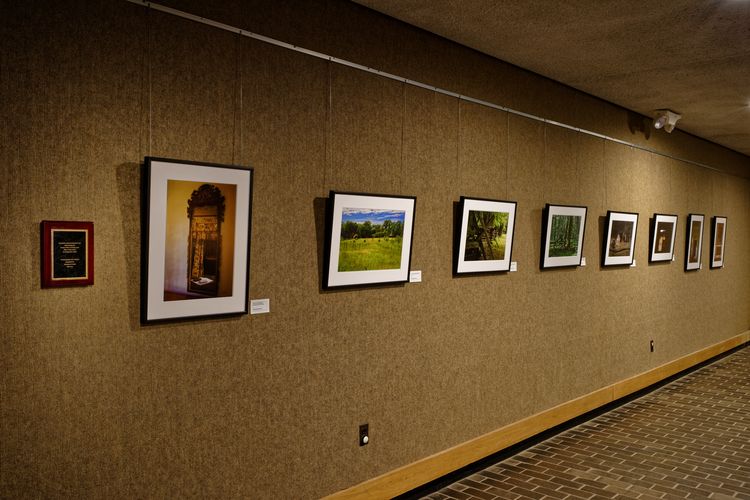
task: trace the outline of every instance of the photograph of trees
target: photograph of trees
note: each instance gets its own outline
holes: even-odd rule
[[[470,210],[468,214],[467,227],[465,245],[464,260],[469,261],[500,260],[505,257],[505,251],[509,212],[478,211]]]
[[[549,257],[560,257],[573,256],[578,253],[578,240],[581,221],[582,217],[573,215],[553,215],[551,225],[549,247]]]
[[[338,272],[396,269],[401,268],[401,260],[403,240],[404,223],[406,211],[354,208],[343,208],[342,215],[338,267]]]

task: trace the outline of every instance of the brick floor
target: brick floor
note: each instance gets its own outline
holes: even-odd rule
[[[750,346],[677,380],[657,390],[555,436],[520,453],[425,497],[430,500],[515,499],[589,499],[687,499],[700,498],[723,499],[750,499]]]

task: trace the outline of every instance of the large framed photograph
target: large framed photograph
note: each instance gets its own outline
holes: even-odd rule
[[[248,313],[249,265],[253,169],[238,166],[201,163],[160,158],[146,157],[143,198],[142,322],[146,322]]]
[[[539,266],[543,269],[558,267],[580,266],[581,262],[587,211],[587,207],[581,206],[571,206],[546,204],[543,216],[541,261]]]
[[[329,199],[323,284],[324,289],[366,285],[407,282],[409,275],[416,197],[335,192],[331,191]]]
[[[674,245],[676,237],[676,232],[678,216],[676,215],[654,213],[651,235],[649,259],[650,262],[660,262],[673,260],[674,254]]]
[[[634,258],[634,254],[638,217],[638,213],[608,211],[605,224],[606,234],[603,242],[602,261],[602,266],[628,265],[632,265]]]
[[[510,267],[515,222],[516,202],[461,197],[460,204],[460,229],[457,233],[458,240],[456,246],[458,250],[454,260],[454,274],[485,272],[500,272],[509,271]]]
[[[687,227],[686,256],[685,263],[685,271],[701,269],[701,259],[704,219],[704,214],[691,214],[688,216]]]
[[[715,216],[712,218],[711,239],[711,255],[710,268],[721,268],[724,264],[724,255],[726,232],[727,218],[723,216]]]
[[[41,286],[45,288],[94,285],[94,239],[93,222],[65,221],[42,221],[40,225],[41,233],[41,265],[42,269]]]

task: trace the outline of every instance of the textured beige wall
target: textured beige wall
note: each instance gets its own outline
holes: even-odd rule
[[[347,2],[172,2],[177,7],[371,66],[705,162],[736,175],[720,173],[404,85],[117,0],[106,2],[2,2],[1,154],[0,283],[2,287],[0,489],[7,496],[175,497],[182,496],[309,498],[333,492],[747,330],[750,325],[750,187],[748,158],[684,134],[647,133],[633,126],[639,118],[616,107],[395,22]],[[247,165],[255,168],[250,295],[271,298],[271,314],[143,327],[139,323],[141,164],[145,155]],[[330,189],[417,195],[412,266],[424,274],[423,284],[320,293],[323,204]],[[513,255],[520,271],[504,275],[452,278],[452,205],[463,195],[517,200],[518,214]],[[95,221],[95,286],[40,290],[38,223],[45,219]],[[539,271],[541,211],[546,202],[588,205],[584,269]],[[689,212],[728,216],[725,269],[683,272],[685,221]],[[608,209],[640,212],[635,269],[600,269],[602,218]],[[655,211],[680,214],[674,264],[647,265],[648,220]],[[357,448],[357,425],[370,423],[372,443]],[[708,230],[702,260],[707,267]]]

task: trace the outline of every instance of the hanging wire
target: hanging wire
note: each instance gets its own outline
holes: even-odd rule
[[[232,164],[238,164],[238,158],[242,158],[241,142],[242,128],[241,124],[242,116],[242,66],[241,62],[242,56],[242,37],[238,35],[236,39],[236,53],[235,58],[236,62],[235,83],[235,98],[237,102],[235,109],[234,127],[232,145]],[[239,142],[240,151],[237,151],[237,143]],[[240,136],[238,142],[238,131]]]
[[[147,17],[147,76],[148,90],[147,94],[148,106],[148,155],[152,156],[152,78],[152,53],[151,41],[152,35],[151,28],[151,24],[153,16],[151,14],[151,7],[149,6]]]
[[[542,123],[543,131],[543,148],[542,165],[542,169],[543,173],[546,173],[547,165],[546,166],[547,158],[547,128],[546,123]],[[547,198],[545,191],[546,191],[546,183],[542,183],[545,189],[543,192],[545,199]],[[546,175],[543,177],[548,178],[548,176]]]
[[[332,76],[332,65],[329,61],[327,65],[328,87],[328,95],[326,123],[326,132],[325,149],[326,163],[323,174],[323,192],[325,192],[327,187],[327,178],[329,169],[333,172],[332,157]]]
[[[506,175],[505,184],[506,186],[505,199],[508,199],[510,191],[509,186],[509,176],[510,166],[509,162],[510,140],[510,113],[506,113],[506,131],[507,135],[506,140]]]
[[[603,147],[603,154],[602,158],[603,170],[604,176],[603,174],[604,182],[604,206],[607,207],[607,192],[608,188],[607,179],[607,173],[608,165],[606,161],[606,149],[607,143],[603,139],[602,143]]]
[[[460,178],[461,172],[461,141],[462,119],[462,104],[460,99],[457,100],[458,107],[457,111],[458,117],[457,137],[456,150],[457,154],[456,156],[457,174],[456,178]]]
[[[405,125],[406,103],[406,84],[402,82],[402,104],[401,137],[401,161],[399,181],[399,191],[401,191],[403,187],[404,165],[404,155]]]

